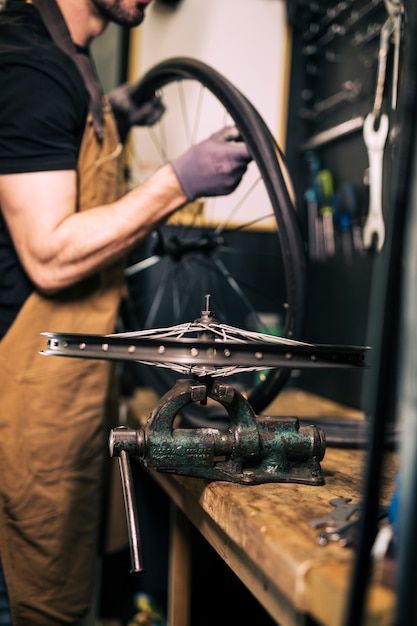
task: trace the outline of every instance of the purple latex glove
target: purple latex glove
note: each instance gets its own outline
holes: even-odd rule
[[[248,164],[252,159],[245,143],[240,139],[238,129],[233,126],[227,126],[200,143],[193,146],[183,154],[170,162],[185,194],[190,201],[194,200],[199,197],[217,196],[226,195],[232,192],[238,185],[247,168]]]
[[[117,122],[120,138],[124,142],[131,127],[136,125],[139,126],[151,126],[159,120],[165,111],[165,107],[159,95],[154,94],[146,100],[135,98],[136,89],[136,85],[132,83],[125,83],[110,91],[107,95]]]

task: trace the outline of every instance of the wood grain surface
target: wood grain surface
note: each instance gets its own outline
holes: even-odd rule
[[[309,520],[328,514],[332,509],[329,500],[339,497],[351,498],[352,502],[361,502],[367,460],[365,450],[327,448],[321,467],[325,482],[323,486],[280,483],[267,483],[260,485],[242,485],[225,482],[211,482],[200,479],[169,475],[151,471],[153,477],[254,594],[281,626],[301,624],[301,615],[310,614],[324,626],[342,626],[349,589],[354,555],[352,548],[344,547],[333,541],[322,547],[316,540],[319,530],[310,527]],[[299,390],[284,390],[264,414],[271,415],[343,416],[360,420],[365,418],[360,412]],[[366,625],[387,626],[393,624],[394,594],[390,589],[374,582],[368,593]],[[393,481],[396,471],[396,459],[393,453],[387,453],[382,486],[382,502],[387,503],[393,488]],[[145,404],[158,401],[140,389],[130,406],[136,420],[143,423],[152,408]]]

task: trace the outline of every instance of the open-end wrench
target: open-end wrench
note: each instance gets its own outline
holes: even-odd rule
[[[348,547],[354,545],[358,540],[360,533],[360,525],[361,521],[360,516],[354,515],[362,511],[363,507],[362,503],[352,503],[351,498],[340,497],[330,500],[330,503],[334,508],[325,516],[313,519],[308,522],[311,527],[316,528],[324,528],[316,537],[316,542],[323,546],[327,545],[329,541],[336,541],[343,547]],[[386,507],[379,507],[378,516],[378,520],[386,517],[387,513]]]
[[[339,533],[349,524],[349,520],[353,515],[353,514],[362,509],[362,503],[351,503],[352,498],[338,497],[330,500],[330,503],[334,508],[325,516],[313,519],[308,522],[312,528],[317,528],[324,527],[327,532]]]
[[[368,151],[369,167],[369,209],[363,232],[363,242],[365,247],[370,248],[373,244],[375,236],[377,240],[376,246],[378,251],[381,251],[385,237],[385,229],[382,211],[383,160],[384,154],[384,149],[388,133],[389,122],[387,114],[381,114],[379,121],[379,126],[375,130],[375,115],[370,112],[364,120],[363,135],[364,141]]]

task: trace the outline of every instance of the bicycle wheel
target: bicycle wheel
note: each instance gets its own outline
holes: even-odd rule
[[[123,325],[126,330],[162,327],[193,320],[198,317],[206,294],[210,294],[216,318],[235,326],[299,340],[302,330],[305,302],[306,262],[297,214],[291,201],[281,166],[283,158],[269,129],[255,108],[241,92],[216,70],[198,60],[187,58],[172,58],[158,64],[149,70],[137,85],[144,96],[159,90],[167,111],[153,128],[136,128],[132,130],[132,154],[130,175],[133,185],[141,183],[160,165],[227,124],[235,124],[254,158],[237,190],[229,196],[205,199],[186,205],[130,255],[126,273],[130,293],[122,308]],[[244,392],[256,412],[262,411],[276,396],[285,383],[290,372],[288,367],[266,371],[260,375],[241,375],[231,382]],[[138,365],[139,375],[159,393],[164,393],[174,384],[173,374]]]

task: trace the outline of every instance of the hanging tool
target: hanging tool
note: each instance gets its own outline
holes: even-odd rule
[[[384,0],[386,8],[388,13],[388,17],[381,29],[378,57],[377,84],[373,112],[377,119],[381,113],[386,79],[387,61],[392,39],[394,43],[394,52],[392,74],[392,84],[391,109],[396,110],[399,72],[399,60],[404,10],[402,2],[393,0]]]
[[[308,246],[309,256],[311,260],[319,260],[322,256],[322,252],[317,237],[318,204],[315,190],[311,186],[306,189],[304,196],[307,206],[308,228]]]
[[[359,116],[316,134],[309,139],[300,146],[301,151],[305,151],[320,148],[338,139],[343,138],[348,135],[363,128],[364,118],[363,116]]]
[[[310,259],[318,261],[325,259],[324,244],[324,240],[318,208],[318,199],[316,179],[320,168],[320,162],[315,152],[309,149],[305,155],[309,169],[309,186],[304,193],[304,197],[307,205],[308,227],[308,247]]]
[[[400,47],[401,43],[404,14],[404,5],[400,2],[396,2],[385,0],[388,7],[394,26],[393,25],[394,33],[393,31],[394,47],[393,71],[392,82],[392,100],[391,104],[394,111],[396,109],[398,94],[399,69],[400,55]]]
[[[346,181],[340,183],[337,193],[338,203],[338,218],[340,227],[342,231],[342,251],[348,264],[353,260],[352,255],[353,250],[357,253],[362,254],[364,250],[362,238],[362,228],[359,222],[359,213],[356,189],[352,183]]]
[[[333,177],[330,171],[322,168],[317,174],[316,179],[319,213],[321,217],[324,239],[324,247],[326,256],[330,257],[335,255],[335,245],[334,222],[333,216],[334,214],[334,190]]]
[[[335,194],[335,216],[340,230],[341,236],[342,252],[344,260],[347,266],[352,264],[352,250],[353,246],[352,241],[352,215],[356,203],[353,195],[354,191],[352,186],[347,183],[341,183],[338,188]]]
[[[378,129],[375,128],[375,114],[369,113],[365,120],[363,131],[364,141],[368,151],[369,167],[369,209],[363,232],[363,243],[366,248],[371,248],[376,238],[376,247],[379,253],[383,247],[385,236],[385,228],[382,209],[383,181],[383,164],[384,150],[388,132],[389,123],[387,114],[381,115]]]
[[[386,83],[387,67],[387,62],[392,38],[394,42],[394,53],[392,75],[392,87],[391,106],[392,110],[396,110],[399,73],[399,60],[402,31],[402,26],[404,10],[402,3],[394,0],[384,0],[386,8],[388,13],[388,17],[382,26],[380,33],[380,40],[378,54],[378,61],[376,87],[372,113],[373,113],[377,125],[382,114],[383,101]]]
[[[387,70],[387,60],[392,36],[394,41],[394,51],[391,106],[395,110],[397,101],[397,89],[399,69],[399,51],[401,39],[402,20],[404,10],[401,2],[394,0],[384,0],[388,15],[387,19],[381,29],[378,57],[377,82],[373,108],[372,112],[365,119],[363,131],[363,135],[369,158],[369,209],[363,232],[363,241],[366,248],[372,247],[376,238],[376,247],[379,252],[383,248],[385,236],[385,229],[382,210],[383,172],[383,160],[385,144],[388,134],[389,123],[388,116],[382,112]]]
[[[348,80],[343,82],[340,88],[337,92],[326,98],[317,102],[309,109],[301,109],[299,113],[301,118],[312,120],[332,110],[346,102],[355,102],[361,93],[363,88],[361,81],[357,80]]]

